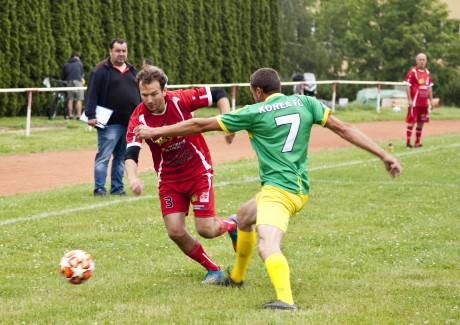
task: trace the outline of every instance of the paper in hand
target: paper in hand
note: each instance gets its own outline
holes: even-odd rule
[[[113,112],[113,110],[103,107],[98,105],[97,107],[96,105],[96,116],[97,122],[96,126],[100,128],[105,128]],[[88,118],[84,112],[83,112],[79,119],[80,121],[88,123]]]

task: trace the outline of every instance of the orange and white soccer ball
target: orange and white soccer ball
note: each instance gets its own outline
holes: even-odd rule
[[[94,260],[91,255],[84,251],[80,250],[73,250],[64,254],[60,261],[59,266],[59,272],[64,278],[66,280],[73,284],[80,284],[88,280],[93,274],[95,268],[95,264]]]

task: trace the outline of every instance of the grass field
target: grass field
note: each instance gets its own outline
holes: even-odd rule
[[[92,149],[96,148],[97,143],[95,131],[90,132],[86,124],[78,121],[65,121],[62,117],[51,121],[46,117],[32,117],[30,136],[26,138],[25,131],[26,117],[15,117],[13,118],[0,118],[0,155],[8,155],[13,154],[42,152],[51,150],[56,151],[71,150]],[[347,106],[336,110],[335,115],[344,121],[353,123],[362,122],[396,120],[405,120],[405,112],[395,113],[388,107],[381,108],[380,113],[376,113],[375,108],[363,105],[351,104]],[[434,110],[430,115],[431,120],[460,120],[460,108],[442,107]],[[202,117],[214,116],[219,113],[217,108],[196,110],[196,117]]]
[[[0,324],[460,324],[460,261],[459,257],[460,177],[460,133],[445,136],[425,137],[423,149],[395,152],[404,166],[403,176],[397,179],[389,179],[382,164],[367,153],[358,149],[330,150],[311,154],[309,165],[312,189],[310,199],[303,211],[292,218],[282,249],[290,264],[293,293],[299,309],[295,312],[256,310],[256,306],[275,298],[272,286],[260,258],[254,252],[244,288],[238,289],[200,285],[206,271],[183,255],[167,236],[161,219],[156,190],[156,180],[153,174],[142,174],[147,187],[145,197],[101,198],[88,197],[88,185],[75,186],[44,192],[0,198],[0,258]],[[259,188],[256,160],[244,160],[239,162],[215,166],[216,199],[219,215],[224,217],[234,212],[240,203],[250,198]],[[96,261],[95,275],[88,282],[78,286],[68,284],[56,273],[61,254],[72,249],[83,249],[91,253]],[[200,240],[211,257],[225,268],[233,265],[235,256],[228,235],[212,240]],[[193,230],[192,218],[188,218],[188,229]]]

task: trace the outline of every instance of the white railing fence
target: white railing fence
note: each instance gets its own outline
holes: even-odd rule
[[[341,80],[329,80],[327,81],[311,81],[281,82],[282,86],[294,85],[316,84],[330,84],[332,88],[331,110],[335,111],[336,93],[336,86],[339,84],[351,84],[370,85],[374,85],[378,88],[376,111],[380,113],[380,94],[381,86],[403,86],[404,82],[363,81]],[[86,87],[49,87],[45,88],[28,88],[0,89],[0,93],[27,93],[27,111],[26,132],[26,136],[30,136],[30,130],[32,106],[32,97],[34,92],[54,92],[86,89]],[[168,85],[168,88],[172,89],[177,88],[186,88],[208,86],[222,88],[232,88],[232,108],[234,111],[236,104],[236,91],[237,87],[249,87],[249,83],[234,83],[230,84],[192,84],[172,85]]]

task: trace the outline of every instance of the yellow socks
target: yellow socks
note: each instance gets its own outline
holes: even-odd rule
[[[277,296],[277,300],[280,300],[288,304],[294,304],[290,283],[290,271],[288,263],[284,255],[277,253],[269,256],[265,261],[265,266],[276,291]],[[255,247],[256,239],[256,235],[255,231],[248,232],[242,231],[238,229],[237,252],[237,256],[236,263],[230,275],[232,280],[236,282],[240,282],[244,281],[246,272]]]
[[[255,230],[248,232],[242,231],[238,228],[238,236],[236,253],[237,253],[236,263],[230,275],[232,280],[236,282],[240,282],[244,281],[249,262],[253,253],[256,241],[256,234]]]
[[[290,283],[290,271],[288,263],[286,259],[283,255],[279,253],[275,253],[266,258],[265,262],[265,266],[272,282],[276,291],[277,296],[277,300],[280,300],[288,304],[294,304],[292,294]]]

